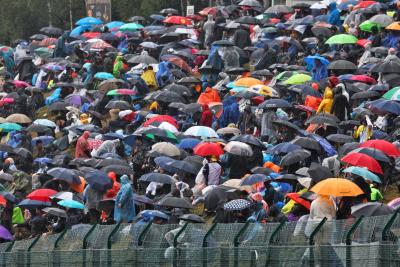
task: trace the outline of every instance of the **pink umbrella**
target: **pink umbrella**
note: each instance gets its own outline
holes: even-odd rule
[[[23,88],[28,87],[31,85],[23,81],[17,80],[15,80],[11,82],[18,88]]]

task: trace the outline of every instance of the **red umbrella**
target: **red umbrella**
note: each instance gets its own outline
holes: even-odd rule
[[[88,39],[98,38],[101,34],[100,32],[86,32],[81,35],[82,36]]]
[[[162,22],[171,24],[186,25],[192,25],[192,24],[191,20],[185,17],[179,16],[172,16],[168,17]]]
[[[344,162],[348,163],[352,165],[361,167],[365,167],[370,171],[380,174],[384,174],[381,167],[377,161],[373,158],[372,157],[362,153],[351,153],[340,159]]]
[[[219,144],[215,143],[207,142],[202,142],[195,146],[193,150],[194,152],[194,154],[204,157],[209,156],[219,156],[225,153],[224,152],[224,151]]]
[[[350,78],[352,79],[350,80],[357,81],[368,84],[375,84],[377,83],[375,79],[369,76],[365,75],[354,75]]]
[[[7,200],[3,197],[5,196],[0,195],[0,205],[5,206],[6,206],[7,202]]]
[[[136,90],[130,89],[116,89],[116,93],[119,95],[136,95],[138,92]]]
[[[161,122],[159,123],[166,122],[167,122],[171,124],[177,128],[179,128],[179,126],[176,119],[171,116],[167,115],[158,115],[146,121],[143,125],[144,126],[148,126],[155,122]]]
[[[216,7],[208,7],[206,8],[205,8],[199,12],[200,15],[207,16],[209,14],[213,15],[215,17],[218,10],[218,8]]]
[[[398,157],[400,156],[400,152],[395,145],[385,140],[369,140],[360,145],[360,147],[373,148],[377,149],[383,152],[389,156]]]
[[[44,201],[46,202],[50,201],[50,197],[55,194],[59,192],[56,191],[51,189],[37,189],[25,197],[32,200]]]
[[[360,39],[355,43],[363,47],[366,47],[366,45],[372,43],[370,40],[366,39]]]
[[[166,58],[166,60],[177,66],[183,70],[189,73],[191,73],[191,69],[189,65],[182,59],[180,57],[174,56]]]
[[[378,2],[374,1],[361,1],[363,2],[359,2],[355,7],[354,5],[354,9],[366,8]]]
[[[310,210],[311,203],[308,201],[300,197],[301,196],[297,193],[290,193],[286,194],[286,196],[295,202],[303,206],[309,210]]]
[[[91,44],[90,48],[93,49],[98,49],[100,50],[108,48],[112,48],[112,45],[111,45],[104,41],[99,41],[97,42],[96,42],[92,44]]]

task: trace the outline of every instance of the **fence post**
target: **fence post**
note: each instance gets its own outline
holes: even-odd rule
[[[266,261],[265,267],[268,267],[270,263],[271,256],[270,249],[270,245],[272,245],[275,241],[276,236],[277,236],[284,226],[285,224],[285,222],[281,222],[271,235],[269,241],[268,240],[268,245]]]
[[[87,241],[90,236],[95,229],[97,225],[97,223],[93,225],[85,235],[83,239],[82,246],[82,266],[85,267],[86,265],[86,252],[88,243]]]
[[[56,240],[54,244],[54,249],[57,249],[60,241],[61,241],[67,232],[67,229],[65,229],[59,236]]]
[[[58,266],[55,264],[61,265],[60,261],[61,260],[57,259],[58,252],[57,251],[59,244],[59,243],[63,238],[67,232],[68,229],[64,229],[63,232],[61,232],[59,236],[56,240],[54,244],[53,253],[53,266]]]
[[[251,252],[251,256],[250,267],[256,267],[257,265],[257,261],[258,255],[256,250],[252,250]]]
[[[178,239],[184,232],[189,224],[187,221],[181,228],[175,236],[173,240],[173,246],[174,250],[173,257],[173,266],[176,267],[177,265],[178,251]]]
[[[111,257],[112,240],[112,238],[117,231],[119,230],[121,223],[122,222],[119,222],[110,233],[108,236],[107,241],[108,257],[107,262],[109,263],[106,265],[111,266],[112,266]]]
[[[30,252],[31,250],[36,244],[39,240],[41,236],[39,234],[32,242],[29,246],[27,250],[27,267],[29,267],[31,262],[31,255],[30,255],[31,253]]]
[[[361,223],[364,217],[365,216],[360,216],[358,219],[352,226],[349,230],[346,235],[346,267],[351,267],[352,261],[351,249],[352,241],[352,236],[358,227]]]
[[[388,241],[389,237],[389,233],[396,219],[399,212],[399,210],[396,210],[395,212],[388,221],[384,227],[382,233],[382,241]]]
[[[202,246],[203,252],[202,251],[203,259],[203,267],[207,267],[208,263],[207,259],[208,257],[208,238],[212,233],[216,227],[217,225],[217,223],[213,223],[213,224],[207,232],[203,238]]]
[[[6,266],[6,253],[10,252],[13,246],[15,241],[12,241],[7,247],[5,251],[5,252],[2,253],[3,257],[2,262],[2,266]]]
[[[311,234],[309,238],[309,251],[310,259],[309,261],[310,267],[313,267],[314,265],[314,253],[315,237],[323,226],[327,220],[327,219],[325,216],[320,223],[317,226]]]
[[[149,232],[150,228],[152,225],[153,221],[150,221],[139,235],[138,240],[138,246],[142,246],[143,244],[144,239],[145,235]]]
[[[240,238],[246,230],[250,224],[250,221],[247,221],[245,224],[239,231],[234,238],[234,266],[237,267],[239,266],[239,254],[238,247],[240,244],[241,243],[239,239],[241,239]]]

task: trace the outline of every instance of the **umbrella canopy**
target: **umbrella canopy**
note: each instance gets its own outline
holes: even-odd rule
[[[312,80],[312,78],[311,76],[306,74],[299,73],[292,76],[283,82],[283,84],[288,85],[304,84],[305,83],[311,80]]]
[[[278,14],[291,13],[293,12],[293,8],[290,7],[285,5],[275,5],[270,7],[263,13],[270,14]]]
[[[71,192],[63,191],[65,192],[59,192],[55,194],[50,197],[51,199],[68,200],[80,200],[80,198],[78,196]]]
[[[379,150],[385,153],[386,155],[394,157],[399,157],[400,155],[400,151],[396,146],[389,142],[385,140],[381,140],[375,139],[377,140],[369,140],[361,144],[360,147],[367,148],[374,148]]]
[[[97,18],[93,17],[86,17],[79,19],[75,24],[79,26],[86,25],[98,25],[103,24],[103,21]]]
[[[109,96],[113,96],[130,95],[136,95],[138,92],[136,90],[128,89],[115,89],[110,91],[106,94]]]
[[[179,141],[181,142],[176,146],[181,149],[192,149],[201,142],[199,139],[193,138],[185,138]]]
[[[114,101],[110,101],[105,107],[107,109],[115,109],[126,110],[130,110],[134,108],[128,103],[129,102],[118,100]]]
[[[96,190],[103,192],[107,191],[107,190],[112,188],[113,184],[113,180],[108,177],[107,173],[98,170],[94,170],[87,173],[86,172],[85,178],[86,182],[93,188]]]
[[[249,134],[246,134],[242,135],[236,136],[230,139],[230,141],[236,141],[248,144],[248,145],[255,146],[262,148],[265,148],[265,146],[261,140],[254,136]]]
[[[240,184],[242,186],[248,185],[252,185],[257,183],[262,182],[262,183],[268,180],[268,177],[264,174],[252,174],[243,179],[242,180]]]
[[[49,207],[51,206],[51,202],[37,201],[39,200],[37,200],[25,199],[20,202],[17,206],[21,208],[29,209],[33,209],[40,208]]]
[[[366,167],[369,170],[375,173],[382,174],[383,174],[382,168],[381,167],[378,162],[373,158],[365,154],[361,153],[350,153],[341,159],[342,162],[348,163],[354,166],[362,167]]]
[[[50,201],[50,197],[56,194],[57,192],[57,191],[50,189],[39,189],[35,190],[25,197],[32,200],[45,201],[43,202]]]
[[[303,148],[311,150],[320,151],[321,149],[319,142],[311,138],[307,137],[297,137],[297,138],[291,141],[291,143],[302,147]]]
[[[0,124],[0,131],[3,132],[20,131],[23,127],[21,125],[14,123],[4,123]]]
[[[0,238],[7,241],[10,241],[14,239],[13,235],[7,230],[4,226],[0,225]]]
[[[247,144],[242,142],[236,141],[229,141],[224,148],[225,151],[231,154],[248,157],[252,156],[253,154],[252,148]]]
[[[400,73],[400,63],[397,62],[392,60],[388,60],[390,61],[385,61],[381,63],[376,64],[374,67],[372,67],[370,71],[373,72],[386,74],[389,73]]]
[[[366,168],[352,166],[343,170],[344,173],[350,173],[363,177],[364,179],[372,181],[377,183],[381,183],[381,181],[379,177],[375,174],[371,172]]]
[[[357,217],[358,217],[365,216],[363,217],[379,216],[391,214],[395,211],[391,208],[391,207],[383,203],[375,202],[371,202],[367,203],[361,203],[351,207],[351,212],[352,216]]]
[[[56,203],[58,204],[58,205],[69,208],[76,209],[85,209],[85,205],[80,202],[79,202],[75,200],[62,200]]]
[[[146,182],[155,182],[163,184],[175,184],[176,182],[176,180],[172,177],[168,175],[160,173],[147,173],[149,174],[142,175],[139,180],[139,181]]]
[[[325,43],[330,45],[339,44],[354,44],[356,43],[358,39],[353,35],[347,34],[337,34],[339,35],[335,35],[329,38]]]
[[[353,63],[349,61],[345,60],[337,60],[332,62],[328,65],[328,69],[333,70],[356,70],[357,68],[357,66]]]
[[[400,101],[400,87],[396,87],[386,92],[382,97],[383,98],[389,100],[393,100]]]
[[[163,20],[164,24],[165,23],[181,25],[189,25],[187,26],[193,25],[191,20],[188,18],[180,16],[170,16]]]
[[[339,178],[329,178],[322,181],[321,181],[311,188],[310,191],[320,195],[340,197],[349,196],[357,196],[365,193],[355,184],[355,183],[347,179]]]
[[[300,197],[301,196],[297,193],[289,193],[285,196],[297,203],[301,205],[309,210],[310,210],[311,204],[310,202]]]
[[[389,163],[390,163],[390,159],[385,153],[378,149],[367,147],[359,147],[359,145],[352,150],[347,151],[350,152],[356,152],[365,154],[369,156],[370,156],[378,161]],[[357,144],[359,144],[358,142]]]
[[[243,199],[235,199],[228,202],[223,205],[223,209],[226,211],[240,211],[245,209],[251,207],[251,202],[247,200]]]
[[[276,145],[267,149],[267,153],[269,153],[275,155],[286,154],[291,152],[295,150],[298,150],[302,148],[301,146],[297,145],[288,142],[284,142]]]
[[[212,128],[204,126],[192,126],[184,132],[184,135],[189,136],[193,136],[205,138],[216,138],[220,137],[218,135]]]
[[[396,115],[400,115],[400,102],[398,101],[389,100],[383,99],[379,99],[374,101],[366,103],[369,110],[376,113],[380,115],[384,115],[388,113],[391,113]]]
[[[197,215],[193,214],[185,214],[178,217],[181,220],[193,223],[205,223],[204,219]]]
[[[150,153],[153,152],[172,157],[175,157],[180,156],[181,153],[178,147],[177,148],[174,144],[167,142],[161,142],[153,145],[151,150]]]
[[[154,58],[148,55],[139,55],[137,56],[131,57],[128,61],[128,63],[135,64],[140,64],[140,63],[149,65],[150,64],[156,64],[160,63]]]
[[[123,25],[119,28],[119,31],[125,32],[128,31],[136,31],[144,28],[144,26],[140,24],[136,23],[127,23]]]
[[[167,115],[158,115],[151,118],[144,123],[143,126],[148,126],[155,122],[160,122],[158,123],[167,122],[173,125],[177,128],[179,128],[179,126],[176,119],[171,116]]]
[[[192,164],[186,161],[180,160],[175,160],[168,163],[167,164],[169,167],[173,169],[175,173],[183,172],[196,175],[197,173],[198,175],[198,169]]]
[[[266,109],[271,108],[288,108],[292,106],[288,101],[281,99],[269,99],[260,104],[259,107],[260,108]]]
[[[225,153],[224,152],[224,151],[218,143],[208,142],[201,142],[193,148],[194,154],[204,157],[209,156],[219,156]]]
[[[302,161],[311,156],[311,154],[309,151],[303,150],[296,150],[282,157],[280,164],[282,166],[288,166],[299,162]]]
[[[68,217],[66,211],[63,210],[58,208],[48,207],[41,210],[45,211],[44,212],[50,215],[58,217],[66,218]]]
[[[13,123],[18,123],[22,124],[31,123],[32,121],[29,117],[24,114],[15,113],[10,115],[6,118],[7,123],[8,122]]]
[[[331,134],[326,137],[327,140],[333,142],[341,144],[352,142],[354,142],[354,138],[351,136],[350,136],[343,134]]]
[[[184,199],[176,197],[165,197],[158,202],[155,204],[157,205],[165,207],[173,208],[192,209],[193,207],[191,203]]]
[[[58,179],[63,180],[70,184],[81,184],[81,181],[78,175],[72,170],[64,168],[56,167],[58,168],[54,168],[47,171],[47,174],[53,177]]]

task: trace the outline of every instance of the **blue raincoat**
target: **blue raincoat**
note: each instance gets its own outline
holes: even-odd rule
[[[136,215],[135,207],[134,202],[134,193],[130,183],[130,181],[127,175],[123,175],[121,178],[121,187],[117,195],[115,200],[114,215],[114,219],[117,223],[122,222],[131,222]]]
[[[13,57],[8,54],[4,53],[5,52],[0,52],[0,58],[1,56],[4,60],[5,68],[13,77],[14,75],[14,69],[15,63]]]
[[[333,2],[329,4],[328,21],[329,24],[339,27],[341,27],[340,15],[339,11],[335,2]]]
[[[85,85],[85,86],[89,84],[92,80],[94,76],[93,74],[92,65],[91,63],[85,63],[83,66],[83,67],[86,71],[86,75],[83,81],[83,82]]]
[[[50,96],[45,99],[45,104],[48,105],[53,104],[51,103],[57,102],[60,98],[61,92],[61,88],[57,88]]]
[[[221,128],[226,127],[231,123],[237,124],[238,119],[240,114],[239,107],[235,99],[235,97],[231,96],[227,97],[223,100],[223,112],[219,120],[219,127]]]
[[[168,81],[172,81],[173,80],[173,76],[170,69],[170,62],[160,62],[158,66],[158,70],[156,74],[156,80],[159,87],[163,87]]]

